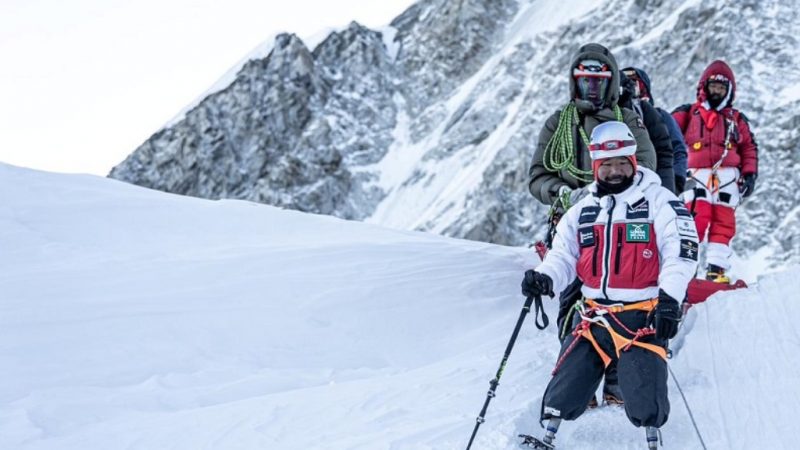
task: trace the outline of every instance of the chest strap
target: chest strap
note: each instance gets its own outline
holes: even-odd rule
[[[644,311],[649,312],[653,310],[658,303],[658,299],[656,298],[633,303],[624,303],[609,305],[601,304],[594,300],[587,298],[584,303],[589,306],[591,311],[598,311],[602,310],[614,314],[627,311]]]

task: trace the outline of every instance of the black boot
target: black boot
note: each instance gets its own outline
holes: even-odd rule
[[[616,382],[612,383],[608,382],[608,376],[603,388],[603,399],[606,404],[611,405],[616,405],[620,406],[624,405],[624,401],[621,390],[619,386]]]
[[[719,266],[712,264],[708,264],[706,276],[706,280],[711,281],[718,283],[722,283],[729,284],[731,279],[725,274],[725,269]]]

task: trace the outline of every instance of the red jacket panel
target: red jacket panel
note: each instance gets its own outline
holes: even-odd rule
[[[612,288],[639,289],[658,285],[658,277],[660,265],[658,251],[657,238],[653,221],[651,220],[646,222],[615,223],[612,229],[613,249],[610,253],[610,274],[608,286]],[[641,229],[646,226],[648,237],[647,242],[641,242],[631,239],[631,233]]]
[[[583,283],[592,288],[601,289],[602,265],[602,261],[604,250],[603,225],[599,224],[597,225],[591,225],[578,229],[578,242],[580,250],[577,265],[577,272]]]
[[[612,224],[610,236],[611,250],[608,254],[608,284],[609,288],[642,289],[658,285],[659,263],[657,238],[652,220],[646,221],[639,220]],[[601,289],[606,240],[606,224],[595,224],[578,229],[578,243],[580,250],[577,266],[577,275],[587,287]],[[637,230],[641,230],[646,239],[637,240],[634,236]]]
[[[687,147],[689,168],[710,168],[723,158],[726,141],[729,146],[727,154],[722,161],[721,166],[739,168],[742,174],[758,173],[758,149],[747,120],[745,116],[733,108],[725,108],[720,111],[706,110],[701,103],[695,103],[688,107],[682,107],[673,112],[673,116],[683,132]]]

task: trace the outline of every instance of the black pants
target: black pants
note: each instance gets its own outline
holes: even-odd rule
[[[649,426],[660,427],[667,421],[670,407],[667,390],[667,368],[665,359],[651,351],[634,345],[621,353],[618,359],[610,333],[601,325],[592,325],[591,329],[596,341],[603,350],[617,365],[617,375],[627,417],[636,426]],[[566,351],[575,338],[580,340],[564,359],[556,374],[552,378],[544,394],[541,420],[558,417],[566,420],[575,420],[586,410],[589,401],[596,391],[605,370],[603,361],[589,340],[569,334],[562,344],[560,356]],[[645,326],[647,313],[642,311],[627,311],[615,315],[625,326],[634,331]],[[666,343],[649,336],[639,341],[664,347]],[[616,332],[627,338],[632,337],[609,318]]]
[[[573,311],[574,305],[582,299],[581,288],[583,284],[577,276],[574,281],[566,288],[561,293],[559,297],[559,310],[557,320],[559,340],[562,344],[570,332],[580,321],[580,316]],[[603,390],[604,394],[611,394],[621,399],[621,393],[618,386],[618,379],[617,375],[616,362],[612,362],[605,370],[605,380]],[[567,321],[572,322],[565,325]]]

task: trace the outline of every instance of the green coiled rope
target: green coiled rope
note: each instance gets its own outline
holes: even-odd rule
[[[583,298],[574,303],[572,307],[570,307],[561,328],[559,335],[559,339],[563,341],[569,333],[575,312],[580,311],[582,307],[583,303]]]
[[[559,172],[564,170],[578,180],[588,183],[593,182],[593,172],[583,170],[575,166],[575,154],[576,150],[573,139],[572,126],[576,126],[586,147],[589,148],[589,138],[584,128],[580,125],[578,113],[574,102],[570,102],[563,109],[559,117],[558,125],[553,135],[547,144],[543,157],[543,164],[546,170],[552,172]],[[623,121],[623,114],[618,105],[614,105],[613,110],[617,121]]]

